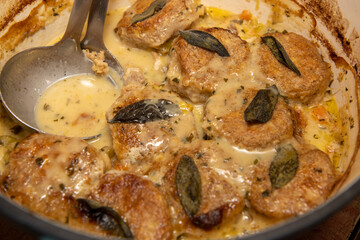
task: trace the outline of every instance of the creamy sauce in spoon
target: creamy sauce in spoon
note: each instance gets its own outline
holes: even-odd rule
[[[114,87],[106,77],[101,77],[93,75],[78,75],[61,80],[48,88],[40,97],[35,108],[36,120],[38,127],[43,131],[48,133],[73,137],[87,137],[99,134],[106,126],[107,122],[105,116],[106,111],[119,95],[119,89]]]

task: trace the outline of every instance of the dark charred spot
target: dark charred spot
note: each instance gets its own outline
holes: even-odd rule
[[[198,153],[196,153],[195,156],[198,160],[199,159],[205,154],[200,152]]]
[[[10,129],[12,133],[16,135],[23,131],[22,127],[19,125],[17,125],[15,126]]]
[[[60,185],[59,183],[59,187],[61,191],[65,190],[65,186],[62,182]]]
[[[40,157],[35,159],[36,164],[40,167],[43,165],[44,161],[44,159]]]
[[[270,194],[269,190],[266,190],[262,192],[262,197],[268,197]]]
[[[5,178],[2,183],[3,188],[1,189],[5,192],[7,192],[9,189],[9,184],[6,178]]]
[[[211,140],[212,138],[212,136],[210,136],[207,134],[206,133],[203,137],[203,140]]]
[[[191,220],[194,225],[200,228],[207,230],[209,230],[218,225],[222,222],[223,214],[223,207],[221,207],[207,213],[198,215],[193,217]]]

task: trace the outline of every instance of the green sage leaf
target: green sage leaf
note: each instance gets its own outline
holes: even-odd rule
[[[271,36],[264,36],[266,37],[261,37],[263,43],[269,48],[276,59],[281,63],[294,72],[298,75],[301,76],[301,73],[292,61],[286,52],[284,48],[281,44],[275,37]]]
[[[130,26],[138,22],[139,22],[143,21],[152,16],[162,9],[165,5],[166,4],[166,0],[154,0],[150,5],[145,11],[139,14],[134,15],[132,19],[131,18]]]
[[[174,103],[169,100],[163,99],[145,99],[134,103],[127,106],[119,110],[113,118],[108,123],[143,123],[160,120],[165,120],[182,113],[180,107]]]
[[[276,155],[271,163],[269,170],[269,174],[272,186],[274,188],[278,189],[284,186],[293,179],[295,175],[299,165],[298,155],[296,151],[291,144],[283,146],[277,150],[277,154]]]
[[[128,226],[123,220],[117,212],[111,208],[102,206],[97,202],[92,200],[86,199],[77,199],[78,207],[79,211],[86,216],[91,219],[97,222],[98,225],[104,230],[116,236],[129,238],[133,238],[132,232]]]
[[[190,156],[184,155],[179,162],[176,171],[176,182],[177,192],[181,203],[187,215],[192,219],[198,211],[200,207],[201,199],[201,179],[199,171],[194,161]]]
[[[251,123],[266,123],[272,118],[273,112],[277,103],[278,98],[279,94],[277,87],[273,85],[269,87],[268,88],[259,90],[256,95],[251,102],[244,112],[244,118],[246,122]]]
[[[189,30],[187,31],[180,31],[180,33],[181,37],[185,39],[189,44],[206,49],[213,52],[216,52],[219,56],[224,57],[230,57],[229,53],[219,40],[210,34],[202,31],[196,30]]]

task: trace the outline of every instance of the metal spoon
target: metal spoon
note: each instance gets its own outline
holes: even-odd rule
[[[93,74],[92,68],[92,63],[85,57],[80,47],[80,43],[81,33],[92,1],[86,0],[75,0],[66,31],[62,39],[55,45],[48,47],[42,47],[26,50],[12,57],[5,65],[0,75],[0,87],[1,99],[6,109],[21,123],[26,126],[39,132],[43,132],[37,125],[35,119],[35,106],[39,98],[41,93],[54,83],[68,76],[83,74]],[[104,20],[100,20],[106,13],[107,1],[100,1],[94,0],[94,6],[106,2],[105,9],[105,13],[102,13],[104,8],[98,9],[93,6],[92,16],[89,20],[89,27],[87,35],[83,43],[85,47],[90,47],[92,42],[95,50],[103,50],[107,52],[106,57],[109,64],[114,70],[112,76],[116,73],[120,78],[124,75],[121,67],[108,52],[105,47],[102,40],[102,32]],[[116,85],[118,84],[110,76],[110,80]],[[100,26],[101,32],[96,28]],[[96,38],[95,35],[101,35]]]
[[[108,64],[108,66],[121,76],[118,77],[123,78],[123,70],[117,60],[113,56],[107,49],[104,44],[103,39],[103,33],[106,15],[109,0],[93,0],[90,10],[87,31],[85,36],[81,43],[81,48],[86,49],[97,52],[104,51],[105,55],[105,60]]]

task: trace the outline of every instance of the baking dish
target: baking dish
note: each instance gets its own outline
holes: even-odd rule
[[[336,63],[339,67],[346,62],[351,68],[354,77],[347,75],[344,80],[333,83],[333,89],[348,89],[351,93],[340,94],[336,95],[338,104],[348,105],[351,95],[357,104],[349,104],[352,129],[349,132],[349,141],[348,156],[344,158],[341,162],[343,168],[347,169],[344,173],[343,182],[338,184],[337,192],[323,205],[297,218],[290,220],[258,233],[242,236],[241,239],[274,239],[283,238],[296,233],[317,223],[339,209],[359,194],[359,154],[357,156],[359,123],[358,118],[358,79],[357,64],[359,57],[359,42],[356,29],[359,29],[356,13],[358,3],[354,2],[350,4],[341,2],[339,7],[337,3],[329,1],[316,2],[312,1],[298,1],[305,11],[316,19],[316,26],[309,36],[312,40],[318,42],[322,51],[327,52],[329,58],[334,64],[332,69],[337,69]],[[7,199],[1,198],[2,205],[9,206],[2,209],[6,214],[15,219],[39,232],[46,235],[62,239],[81,239],[86,237],[70,231],[62,226],[51,225],[46,221],[23,211]],[[47,44],[53,39],[62,31],[60,21],[64,21],[67,9],[65,5],[60,8],[64,11],[58,19],[55,13],[46,19],[55,18],[48,23],[44,22],[44,24],[50,24],[44,29],[56,26],[60,28],[54,36],[50,36],[46,33],[47,39],[40,37],[43,42],[30,42],[27,37],[20,46],[15,50],[17,51],[35,44]],[[236,13],[238,8],[240,13],[244,8],[252,9],[252,12],[256,12],[257,2],[250,2],[249,4],[231,1],[222,1],[221,3],[214,1],[204,1],[204,4],[230,10]],[[111,1],[109,10],[110,10],[129,3],[121,1]],[[295,2],[275,1],[275,4],[293,4]],[[24,11],[30,11],[32,4],[37,4],[34,0]],[[258,15],[260,20],[266,9],[262,9],[262,15]],[[4,60],[12,54],[2,53],[5,55]],[[341,71],[338,72],[334,71],[337,76],[341,76]],[[41,30],[33,36],[35,37],[41,34]],[[58,6],[59,2],[54,2],[54,6]],[[295,29],[299,26],[290,26]],[[350,21],[345,21],[342,16]],[[340,13],[340,8],[343,14]]]

